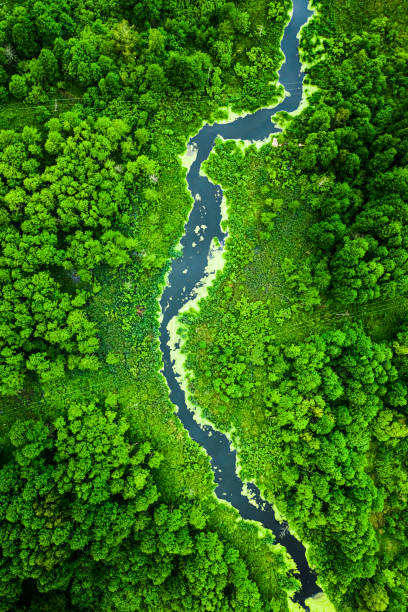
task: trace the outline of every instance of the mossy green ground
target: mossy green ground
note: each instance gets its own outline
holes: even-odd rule
[[[335,608],[328,599],[326,595],[321,593],[315,597],[306,600],[307,605],[309,606],[310,612],[335,612]]]

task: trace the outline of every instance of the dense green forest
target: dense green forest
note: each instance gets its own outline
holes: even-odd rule
[[[279,610],[300,609],[288,599],[299,588],[291,560],[266,529],[238,519],[238,512],[215,499],[213,477],[207,455],[189,438],[176,417],[161,374],[158,341],[158,297],[191,205],[180,160],[190,134],[197,131],[202,121],[225,117],[227,107],[250,110],[278,99],[277,70],[282,60],[279,44],[291,2],[201,0],[197,2],[171,1],[84,0],[49,2],[26,0],[4,2],[0,7],[0,277],[1,292],[0,384],[0,609],[5,611],[46,610]]]
[[[308,558],[333,604],[341,611],[405,611],[408,605],[407,472],[407,336],[408,246],[406,229],[408,205],[407,108],[408,77],[406,43],[406,15],[401,8],[390,18],[391,3],[367,3],[362,14],[355,3],[318,2],[319,13],[301,33],[302,60],[309,66],[307,79],[312,88],[307,107],[296,116],[278,115],[284,130],[275,148],[270,142],[258,150],[219,140],[204,169],[213,181],[221,184],[227,197],[229,234],[224,268],[198,311],[183,314],[182,324],[192,400],[217,427],[230,433],[238,452],[242,479],[254,480],[304,542],[308,542]]]
[[[66,608],[98,610],[156,610],[160,609],[185,610],[219,609],[266,610],[256,585],[248,576],[248,571],[236,548],[224,544],[215,531],[205,530],[206,516],[195,503],[167,504],[160,500],[154,473],[163,458],[148,442],[131,442],[127,435],[129,424],[110,407],[95,402],[88,405],[73,404],[68,407],[67,418],[60,416],[52,425],[39,421],[17,421],[10,430],[10,440],[13,446],[13,458],[1,469],[1,537],[4,562],[2,570],[2,609],[13,605],[20,594],[23,581],[34,581],[37,593],[31,593],[30,609],[37,610]]]
[[[70,0],[6,0],[0,7],[0,608],[4,612],[71,610],[132,612],[138,610],[301,610],[290,598],[299,586],[292,561],[269,532],[239,518],[236,511],[216,499],[208,456],[187,435],[174,413],[162,375],[158,336],[159,296],[192,204],[179,157],[203,122],[226,118],[228,108],[239,113],[275,103],[283,95],[276,76],[283,57],[279,45],[291,6],[290,0]],[[204,168],[207,174],[224,189],[229,209],[225,265],[199,310],[181,317],[192,400],[216,427],[232,434],[243,480],[254,480],[308,548],[307,557],[328,597],[340,612],[405,612],[408,599],[408,426],[407,422],[408,288],[408,124],[407,17],[402,0],[317,0],[315,16],[301,32],[301,56],[308,69],[309,103],[295,116],[280,114],[279,146],[245,147],[219,140]]]
[[[0,25],[2,122],[5,127],[14,122],[20,129],[4,129],[1,133],[1,194],[4,199],[1,222],[4,345],[1,352],[2,392],[6,396],[22,390],[26,372],[36,372],[43,381],[63,375],[64,368],[97,369],[95,354],[98,342],[95,329],[82,310],[98,287],[92,270],[105,263],[112,268],[122,268],[137,258],[146,275],[162,267],[186,210],[169,221],[160,209],[168,203],[160,202],[160,175],[170,160],[158,149],[164,145],[157,141],[157,131],[165,131],[167,151],[178,139],[183,146],[191,122],[229,102],[249,108],[271,100],[278,92],[275,75],[282,56],[277,46],[286,16],[267,18],[269,36],[258,36],[260,47],[245,48],[245,35],[251,31],[250,13],[229,2],[202,2],[184,7],[184,3],[157,3],[82,2],[46,4],[28,1],[3,7]],[[156,254],[146,245],[143,230],[156,227]],[[193,111],[191,97],[198,103]]]

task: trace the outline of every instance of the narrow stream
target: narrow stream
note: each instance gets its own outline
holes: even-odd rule
[[[163,372],[170,390],[170,399],[178,408],[177,415],[193,440],[197,441],[209,455],[217,486],[215,492],[218,497],[231,503],[239,512],[242,518],[257,521],[274,533],[277,542],[283,545],[297,565],[301,588],[294,596],[294,600],[305,607],[305,600],[320,591],[316,583],[316,576],[307,563],[304,546],[288,530],[286,523],[279,523],[275,518],[272,506],[261,498],[258,488],[251,484],[247,485],[257,506],[256,508],[242,492],[243,483],[236,473],[236,451],[231,451],[230,444],[226,436],[210,427],[198,425],[187,406],[184,392],[174,368],[170,346],[169,323],[189,300],[194,289],[204,277],[212,239],[216,236],[223,245],[227,236],[220,228],[222,191],[220,187],[209,182],[207,178],[200,175],[201,164],[209,156],[218,134],[225,139],[250,140],[263,140],[271,134],[281,131],[271,122],[271,117],[280,110],[291,112],[297,109],[301,101],[304,75],[299,58],[297,36],[301,27],[313,13],[307,9],[308,0],[293,0],[293,15],[285,30],[281,47],[286,59],[279,72],[279,80],[290,94],[275,108],[263,109],[225,124],[205,125],[188,143],[197,150],[197,156],[187,175],[188,186],[195,201],[185,228],[185,233],[181,241],[182,256],[173,260],[167,284],[160,301],[162,316],[160,328],[160,344],[163,357]],[[197,225],[201,228],[199,238],[196,231]]]

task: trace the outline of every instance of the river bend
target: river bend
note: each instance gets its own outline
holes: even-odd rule
[[[205,176],[200,175],[201,164],[209,155],[219,134],[225,139],[247,140],[251,141],[262,140],[281,130],[273,124],[271,118],[278,111],[294,112],[301,102],[304,75],[299,58],[298,37],[300,29],[312,14],[308,7],[308,0],[293,0],[293,12],[291,20],[285,29],[281,45],[285,60],[279,72],[279,80],[289,94],[275,108],[266,108],[224,124],[204,125],[198,133],[190,139],[189,145],[196,150],[197,155],[187,175],[188,187],[194,199],[194,204],[185,227],[185,233],[181,241],[182,255],[172,261],[167,283],[160,300],[162,319],[160,325],[160,343],[163,359],[163,370],[170,392],[170,399],[177,408],[177,415],[193,440],[199,443],[206,451],[210,458],[216,484],[215,492],[218,497],[231,503],[239,512],[242,518],[256,521],[272,531],[278,543],[285,547],[297,566],[301,587],[293,599],[305,607],[305,600],[320,591],[316,583],[316,576],[308,565],[303,544],[289,532],[287,525],[276,520],[272,506],[260,497],[259,489],[252,484],[246,484],[257,506],[254,506],[243,493],[243,483],[236,473],[236,450],[232,451],[227,436],[208,426],[199,425],[188,407],[180,379],[175,370],[175,364],[171,354],[169,324],[191,298],[194,288],[204,279],[212,239],[217,237],[222,246],[227,236],[220,228],[222,192],[220,186],[212,184]],[[196,228],[202,228],[198,240]]]

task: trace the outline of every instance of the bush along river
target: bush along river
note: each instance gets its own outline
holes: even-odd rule
[[[223,124],[206,125],[189,141],[189,149],[197,153],[187,175],[188,186],[194,199],[194,204],[185,228],[185,233],[181,241],[182,255],[172,261],[167,283],[160,300],[162,316],[160,326],[160,344],[163,357],[163,372],[169,388],[171,401],[178,409],[177,415],[193,440],[197,441],[209,455],[217,486],[215,492],[219,498],[227,501],[238,510],[242,518],[256,521],[272,531],[277,542],[284,546],[297,566],[297,576],[301,582],[301,588],[292,599],[307,609],[305,600],[321,591],[316,583],[316,576],[307,563],[304,545],[289,532],[287,525],[276,520],[272,506],[261,498],[259,491],[252,483],[246,485],[254,504],[243,493],[243,483],[236,472],[236,451],[232,450],[228,438],[208,425],[201,425],[195,420],[193,412],[188,406],[180,375],[177,373],[171,347],[170,327],[174,326],[181,309],[191,300],[191,296],[206,276],[205,272],[209,259],[211,242],[217,237],[222,247],[227,236],[220,228],[222,192],[219,186],[212,184],[200,171],[201,164],[209,156],[218,135],[226,139],[258,141],[282,130],[273,124],[271,118],[278,111],[294,112],[301,103],[304,74],[301,69],[297,37],[301,28],[312,14],[308,7],[308,0],[294,0],[292,17],[285,30],[281,45],[285,60],[279,72],[279,81],[290,94],[274,108],[265,108]]]

